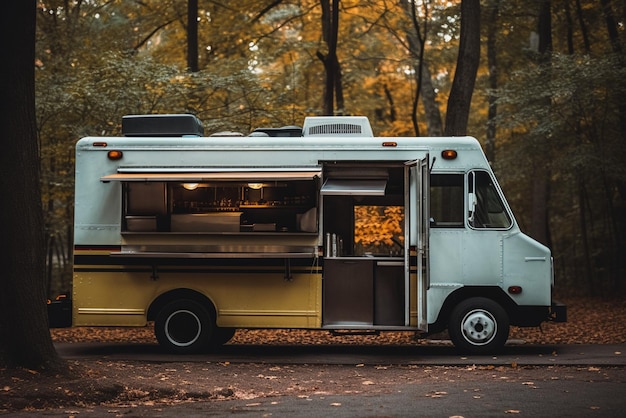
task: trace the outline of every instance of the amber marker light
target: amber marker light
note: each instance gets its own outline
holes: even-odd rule
[[[108,144],[105,142],[93,142],[92,146],[93,145],[95,147],[107,147]]]
[[[116,150],[112,150],[107,153],[107,157],[111,160],[118,160],[122,158],[123,156],[123,152],[121,151]]]
[[[441,155],[444,160],[452,160],[457,158],[457,151],[455,150],[443,150],[441,153]]]
[[[382,145],[384,147],[397,147],[397,142],[391,141],[387,141],[389,142],[383,142]]]

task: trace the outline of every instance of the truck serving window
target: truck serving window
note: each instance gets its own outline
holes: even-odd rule
[[[509,228],[511,225],[511,218],[508,213],[500,195],[496,187],[489,174],[484,171],[474,171],[469,173],[468,178],[469,206],[469,223],[471,227],[483,229],[486,228]]]
[[[464,227],[464,195],[463,174],[433,174],[430,179],[430,205],[431,227],[438,228],[460,228]]]
[[[108,175],[103,181],[117,180],[122,182],[123,189],[122,232],[225,233],[270,232],[293,233],[317,233],[317,195],[319,188],[317,172],[310,170],[261,172],[232,171],[197,173],[133,173]]]

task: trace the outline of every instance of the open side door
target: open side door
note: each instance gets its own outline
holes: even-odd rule
[[[405,309],[405,325],[409,326],[410,316],[410,285],[411,273],[415,273],[417,277],[416,301],[417,313],[417,328],[422,331],[427,331],[428,326],[427,317],[427,291],[430,285],[429,250],[429,227],[430,223],[429,202],[429,186],[430,182],[429,171],[429,158],[428,153],[424,159],[409,161],[405,163],[405,238],[404,246],[405,268]]]

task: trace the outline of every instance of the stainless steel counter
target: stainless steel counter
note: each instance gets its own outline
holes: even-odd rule
[[[324,257],[324,259],[331,260],[361,261],[368,260],[379,261],[385,261],[404,262],[404,257],[392,256],[342,256],[340,257]]]

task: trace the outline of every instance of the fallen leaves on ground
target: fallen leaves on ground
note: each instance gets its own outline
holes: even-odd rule
[[[530,344],[615,344],[626,343],[626,299],[604,300],[577,297],[564,300],[568,308],[568,323],[545,323],[540,327],[526,328],[512,327],[509,338],[515,340],[521,340]],[[257,330],[246,329],[238,330],[230,344],[252,344],[277,345],[292,344],[296,345],[307,344],[323,345],[328,344],[383,345],[385,344],[408,345],[430,344],[433,339],[416,339],[413,332],[384,332],[379,335],[359,335],[337,336],[325,331],[295,330]],[[50,330],[54,342],[93,342],[156,343],[152,324],[146,327],[132,328],[98,327],[62,328]],[[447,338],[444,334],[435,336],[434,339]]]
[[[426,366],[416,375],[416,365],[375,367],[362,364],[332,367],[332,379],[324,366],[282,366],[262,364],[234,364],[227,362],[189,363],[159,363],[111,361],[103,359],[71,362],[68,375],[50,376],[26,369],[0,369],[0,413],[24,410],[43,410],[53,408],[83,408],[90,405],[105,404],[114,408],[132,405],[167,405],[200,400],[249,399],[287,395],[306,398],[326,394],[388,391],[400,382],[419,384],[424,378],[440,382],[462,378],[469,381],[492,377],[506,382],[517,381],[529,388],[536,388],[533,378],[525,375],[525,368],[516,364],[506,367],[483,366],[461,367]],[[618,344],[626,342],[626,300],[607,301],[579,298],[567,299],[569,323],[547,323],[541,328],[522,329],[513,327],[510,337],[534,344]],[[334,336],[326,332],[294,330],[239,330],[230,344],[362,344],[429,344],[429,340],[415,340],[412,332],[384,332],[377,336]],[[54,342],[93,342],[156,343],[152,327],[135,328],[64,328],[50,330]],[[603,368],[590,367],[575,369],[576,374],[584,373],[599,377],[608,371]],[[546,379],[565,379],[569,375],[546,369]],[[433,390],[425,395],[431,398],[446,397],[447,391]],[[519,410],[509,409],[505,414],[520,414]],[[479,400],[484,395],[478,394],[473,397]]]

